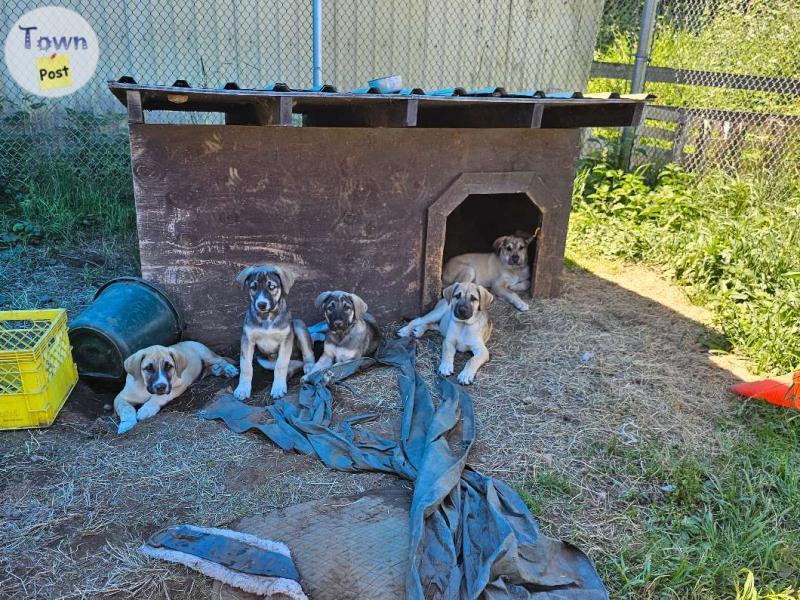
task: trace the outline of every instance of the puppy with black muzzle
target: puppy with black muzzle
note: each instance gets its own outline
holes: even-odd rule
[[[443,269],[442,282],[445,287],[456,282],[473,282],[490,290],[495,295],[501,298],[521,311],[528,311],[529,305],[521,299],[517,293],[529,290],[531,285],[531,275],[528,260],[528,247],[539,233],[539,228],[531,235],[519,231],[512,235],[501,236],[493,242],[493,253],[473,253],[456,256],[449,260]]]
[[[381,338],[380,330],[373,316],[367,312],[368,306],[358,295],[340,291],[327,291],[320,294],[315,301],[316,306],[321,307],[328,329],[324,342],[324,351],[319,359],[308,372],[308,374],[328,368],[334,364],[372,355],[377,348]]]
[[[458,382],[464,385],[472,384],[479,368],[489,360],[489,353],[486,344],[491,334],[492,326],[487,308],[495,298],[487,289],[474,283],[454,283],[443,290],[443,297],[434,310],[424,316],[416,318],[398,332],[401,337],[406,337],[412,333],[417,337],[430,329],[438,329],[443,337],[442,355],[438,371],[445,378],[453,373],[453,364],[456,351],[461,352],[469,351],[473,354],[457,377]]]
[[[115,412],[120,419],[118,433],[126,433],[140,421],[151,417],[158,413],[162,407],[179,396],[194,382],[208,372],[216,376],[234,377],[238,374],[238,370],[230,359],[219,356],[201,343],[190,341],[186,341],[167,347],[156,345],[137,351],[124,361],[124,368],[127,374],[124,388],[116,397],[114,401]]]
[[[256,347],[266,358],[258,358],[259,365],[275,372],[270,396],[275,399],[285,396],[287,389],[287,377],[303,368],[309,369],[314,362],[312,341],[305,323],[299,319],[293,319],[287,304],[288,294],[296,278],[291,271],[273,265],[260,265],[246,268],[237,275],[236,281],[248,290],[250,302],[245,318],[241,340],[240,374],[239,383],[234,393],[236,399],[245,400],[251,396],[254,354]],[[302,361],[292,359],[296,342]]]

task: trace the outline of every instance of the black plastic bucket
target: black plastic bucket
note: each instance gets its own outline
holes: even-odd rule
[[[114,381],[122,380],[125,375],[123,365],[125,359],[139,349],[153,345],[171,345],[179,341],[183,328],[183,321],[179,312],[165,291],[158,286],[141,278],[129,276],[114,279],[106,283],[98,289],[91,305],[73,320],[69,332],[70,341],[73,347],[73,357],[80,375],[89,378]]]

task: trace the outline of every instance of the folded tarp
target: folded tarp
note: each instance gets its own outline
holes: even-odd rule
[[[337,425],[332,424],[332,396],[330,384],[348,377],[373,361],[366,359],[340,364],[311,376],[301,387],[297,405],[284,398],[263,409],[243,404],[229,394],[221,396],[200,413],[206,419],[221,419],[236,433],[257,429],[282,448],[316,456],[329,468],[350,472],[367,471],[390,473],[413,482],[414,490],[410,513],[409,569],[404,592],[408,600],[436,599],[545,600],[601,600],[609,597],[589,558],[573,545],[541,535],[537,522],[517,493],[510,486],[467,467],[466,460],[476,434],[471,398],[460,386],[440,378],[438,407],[415,367],[414,341],[392,340],[384,342],[374,357],[379,363],[399,369],[398,382],[403,411],[400,441],[390,440],[355,426],[370,415],[352,417]]]

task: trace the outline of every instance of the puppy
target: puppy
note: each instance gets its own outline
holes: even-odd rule
[[[235,377],[239,370],[227,359],[218,355],[202,344],[194,341],[186,341],[167,347],[157,345],[139,350],[124,361],[124,368],[127,374],[124,388],[116,397],[114,401],[115,412],[120,419],[118,433],[125,433],[134,427],[138,421],[154,416],[165,405],[182,394],[189,386],[206,372],[210,372],[216,376]],[[137,411],[133,405],[141,405]]]
[[[465,254],[454,257],[447,262],[443,270],[442,283],[447,286],[457,282],[473,282],[490,290],[495,295],[501,298],[521,311],[527,311],[530,307],[515,293],[530,290],[530,268],[528,264],[527,250],[529,245],[537,236],[539,232],[538,228],[531,236],[519,231],[512,235],[503,236],[495,240],[493,244],[494,253],[475,253]]]
[[[314,363],[312,342],[305,323],[298,319],[294,321],[287,305],[287,297],[295,278],[293,273],[276,266],[262,265],[243,269],[235,280],[248,290],[250,301],[249,308],[245,318],[241,340],[240,375],[239,382],[234,394],[240,401],[250,397],[252,380],[254,351],[257,347],[267,360],[259,358],[260,365],[275,372],[270,396],[275,399],[285,396],[287,389],[287,376],[303,367],[309,369]],[[303,361],[291,360],[296,341]]]
[[[321,307],[328,329],[324,342],[324,353],[307,373],[326,369],[336,363],[355,359],[373,354],[377,348],[381,337],[380,330],[373,316],[367,312],[367,304],[357,295],[341,291],[327,291],[320,294],[315,301],[316,306]]]
[[[418,337],[428,330],[437,328],[444,338],[441,359],[438,369],[439,374],[446,377],[453,373],[453,362],[456,351],[462,352],[470,351],[473,355],[457,377],[458,382],[466,386],[473,382],[478,369],[489,360],[489,353],[486,345],[492,330],[492,326],[487,309],[495,297],[484,287],[471,283],[453,283],[443,291],[443,297],[433,311],[412,321],[398,332],[401,337],[406,337],[411,333]]]

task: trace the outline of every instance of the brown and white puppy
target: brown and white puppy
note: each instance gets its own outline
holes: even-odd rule
[[[528,263],[528,246],[538,236],[539,228],[531,236],[519,231],[512,235],[501,236],[493,242],[493,253],[475,253],[465,254],[454,257],[447,262],[443,270],[442,282],[445,287],[456,282],[473,282],[490,290],[495,295],[501,298],[521,311],[527,311],[530,306],[516,294],[530,289],[530,267]]]
[[[321,307],[328,329],[324,342],[324,351],[319,359],[307,373],[311,373],[328,368],[334,364],[372,355],[377,348],[381,337],[380,330],[373,316],[367,312],[367,304],[358,295],[340,291],[327,291],[320,294],[315,301],[316,306]]]
[[[398,332],[401,337],[406,337],[412,333],[417,338],[430,329],[438,329],[443,337],[442,355],[438,371],[445,378],[453,373],[453,362],[456,351],[463,352],[470,351],[473,355],[466,364],[456,380],[463,385],[468,385],[473,382],[478,369],[489,360],[489,354],[486,344],[493,329],[487,309],[495,297],[484,287],[471,282],[453,284],[443,290],[443,297],[433,311],[412,321]]]
[[[253,360],[256,347],[267,358],[258,360],[260,366],[275,371],[271,392],[272,398],[276,399],[285,395],[287,390],[287,377],[304,367],[310,368],[314,361],[312,341],[305,323],[301,320],[293,319],[287,304],[288,294],[296,278],[291,271],[273,265],[260,265],[246,268],[237,275],[236,281],[248,290],[250,302],[244,322],[241,340],[240,373],[239,382],[234,394],[240,401],[250,397],[253,371]],[[291,360],[296,341],[303,361]]]
[[[157,345],[139,350],[124,361],[124,368],[127,374],[124,388],[116,397],[114,401],[115,412],[120,419],[118,433],[125,433],[134,427],[138,421],[154,416],[165,405],[182,394],[188,387],[205,373],[209,372],[216,376],[235,377],[239,371],[229,359],[219,356],[204,345],[193,341],[186,341],[167,347]]]

